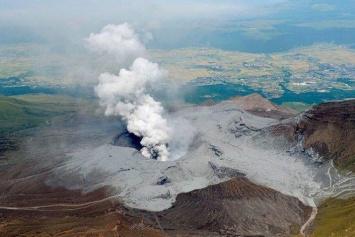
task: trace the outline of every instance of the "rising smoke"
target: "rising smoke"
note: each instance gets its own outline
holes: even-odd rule
[[[91,34],[86,40],[89,49],[95,52],[113,54],[119,63],[127,62],[134,57],[138,57],[133,62],[129,70],[125,69],[121,69],[118,76],[108,73],[102,73],[99,77],[99,85],[95,86],[95,91],[100,99],[100,104],[106,108],[105,111],[105,116],[116,115],[121,116],[126,123],[128,131],[142,138],[141,143],[143,147],[141,151],[143,156],[157,159],[161,161],[168,160],[170,153],[167,145],[170,140],[172,129],[168,126],[167,121],[163,116],[164,110],[160,102],[155,101],[153,97],[148,94],[146,87],[148,83],[156,83],[164,77],[165,73],[163,70],[159,69],[158,65],[138,56],[144,54],[145,48],[129,24],[125,23],[120,25],[109,25],[103,28],[99,34]]]
[[[126,23],[119,25],[108,25],[103,28],[99,34],[91,33],[89,37],[86,40],[88,48],[92,51],[100,54],[105,53],[115,56],[118,63],[122,63],[133,60],[138,57],[142,56],[145,52],[145,48],[137,36],[134,31],[128,23]]]

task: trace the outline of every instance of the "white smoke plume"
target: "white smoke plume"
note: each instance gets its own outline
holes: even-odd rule
[[[141,153],[146,157],[155,158],[161,161],[166,161],[169,157],[169,149],[167,144],[170,140],[171,132],[166,120],[163,116],[164,112],[162,105],[151,97],[146,90],[147,83],[155,83],[164,77],[165,73],[163,70],[159,69],[158,64],[150,62],[146,59],[140,57],[135,59],[129,70],[125,69],[121,69],[118,76],[108,73],[101,74],[99,78],[99,85],[95,86],[95,91],[100,99],[100,105],[106,107],[105,116],[114,115],[121,116],[123,120],[127,123],[127,130],[137,136],[142,137],[141,143],[143,147]],[[106,52],[110,54],[114,54],[118,61],[121,62],[134,55],[138,55],[144,53],[144,46],[139,42],[138,38],[129,25],[126,23],[118,26],[112,25],[108,25],[98,34],[91,34],[86,40],[90,49],[97,52]]]
[[[115,56],[117,61],[120,63],[128,61],[134,59],[143,55],[145,51],[145,48],[134,31],[128,23],[126,23],[119,25],[108,25],[103,28],[99,34],[91,33],[89,37],[85,39],[88,44],[89,49],[95,52],[100,53],[107,53]]]

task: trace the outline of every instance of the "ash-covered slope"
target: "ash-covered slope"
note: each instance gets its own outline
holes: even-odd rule
[[[274,190],[257,185],[252,183],[245,178],[239,177],[219,184],[210,186],[202,189],[178,195],[173,207],[165,211],[157,213],[162,228],[171,236],[178,236],[183,233],[187,235],[202,236],[289,236],[292,234],[297,234],[300,227],[308,218],[312,208],[305,206],[296,198],[284,195]]]
[[[70,216],[80,216],[81,211],[101,203],[111,203],[99,213],[89,211],[91,220],[103,220],[104,213],[117,212],[112,208],[112,203],[121,203],[129,207],[159,212],[156,219],[153,213],[142,217],[140,212],[127,210],[110,215],[110,227],[109,232],[121,234],[125,231],[147,228],[160,229],[159,224],[156,220],[160,221],[163,228],[170,228],[169,234],[185,234],[201,236],[215,236],[234,231],[243,235],[287,235],[294,229],[298,231],[300,224],[307,223],[305,215],[310,212],[304,205],[313,206],[313,211],[318,202],[328,197],[348,197],[354,195],[355,179],[352,175],[343,176],[339,174],[331,162],[314,163],[315,154],[304,148],[303,143],[305,135],[300,133],[300,125],[305,118],[302,114],[293,118],[281,120],[256,116],[242,109],[243,102],[227,101],[211,106],[199,106],[180,110],[169,115],[185,122],[187,127],[194,129],[195,135],[189,143],[189,149],[180,159],[163,162],[145,158],[134,147],[139,148],[136,138],[128,136],[123,124],[111,119],[91,119],[86,117],[89,121],[79,117],[65,124],[46,128],[29,130],[18,134],[22,141],[18,151],[9,151],[13,157],[27,157],[26,163],[19,165],[9,164],[1,166],[0,183],[0,216],[11,230],[23,232],[24,221],[12,229],[11,223],[18,221],[17,217],[29,218],[26,213],[30,212],[36,220],[25,226],[33,231],[45,211],[52,214],[46,216],[47,225],[52,225],[51,219],[68,215],[62,212],[64,207]],[[86,196],[104,188],[108,192],[83,201],[79,194],[79,190]],[[60,227],[58,231],[65,231],[72,227],[62,218],[59,222],[67,223]],[[145,227],[136,223],[146,218],[150,219]],[[62,199],[57,194],[62,192],[57,188],[73,190],[63,193]],[[115,226],[115,219],[127,224]],[[121,217],[127,212],[131,213],[127,220]],[[181,136],[187,129],[182,127],[179,130]],[[77,226],[88,219],[80,219]],[[141,217],[131,222],[136,214]],[[43,182],[50,187],[43,188]],[[271,111],[262,110],[266,115]]]
[[[68,154],[69,158],[62,167],[55,170],[53,176],[46,181],[48,185],[56,186],[65,184],[67,188],[76,189],[81,189],[88,192],[104,186],[114,186],[115,194],[123,200],[126,206],[153,211],[160,211],[170,207],[178,194],[220,183],[238,175],[243,175],[254,183],[276,190],[284,194],[296,197],[306,205],[315,206],[318,201],[341,192],[345,189],[354,189],[354,178],[342,176],[332,167],[332,163],[325,163],[321,165],[314,163],[307,153],[301,151],[297,146],[303,146],[295,141],[290,141],[281,136],[277,136],[269,132],[270,128],[282,124],[298,122],[298,117],[284,121],[256,116],[241,109],[240,104],[233,101],[226,101],[213,106],[187,108],[169,115],[183,120],[191,127],[195,128],[195,135],[186,154],[177,160],[162,162],[144,158],[137,150],[127,147],[120,147],[109,144],[78,151]]]

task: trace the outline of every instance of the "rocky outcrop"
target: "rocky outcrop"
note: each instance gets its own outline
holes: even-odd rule
[[[186,236],[290,236],[291,233],[297,233],[300,227],[308,218],[311,208],[305,206],[296,198],[284,195],[274,190],[257,185],[242,177],[234,178],[229,181],[198,190],[183,194],[179,194],[172,208],[156,214],[159,220],[161,227],[171,236],[181,236],[178,234],[186,234]]]
[[[300,151],[318,157],[315,161],[325,161],[333,159],[336,166],[345,172],[355,172],[355,100],[348,100],[348,101],[324,103],[313,107],[310,110],[303,113],[294,118],[270,127],[267,130],[275,137],[283,137],[291,143],[302,146]],[[298,142],[301,144],[296,144]]]
[[[334,159],[334,164],[338,167],[344,170],[355,172],[355,100],[350,100],[348,101],[325,103],[315,106],[310,110],[306,112],[301,121],[296,128],[296,134],[300,134],[304,135],[304,140],[303,145],[305,149],[313,149],[325,160]]]

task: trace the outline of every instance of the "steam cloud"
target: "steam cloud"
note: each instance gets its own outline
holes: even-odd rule
[[[99,85],[95,86],[95,91],[100,99],[100,105],[106,107],[105,112],[105,116],[118,115],[127,123],[127,130],[137,136],[142,137],[141,143],[143,147],[141,151],[142,155],[146,157],[155,158],[161,161],[168,160],[170,153],[167,144],[170,140],[171,128],[168,126],[167,121],[163,116],[164,112],[162,105],[151,97],[146,90],[147,83],[155,83],[164,77],[165,73],[163,70],[159,69],[158,64],[150,62],[146,59],[140,57],[135,59],[129,70],[125,69],[121,69],[118,76],[108,73],[104,73],[99,76]],[[91,34],[86,40],[88,46],[92,51],[100,53],[106,53],[114,55],[119,62],[123,62],[134,56],[140,56],[144,53],[145,48],[140,42],[134,31],[129,24],[125,23],[120,25],[109,25],[103,28],[99,34]]]
[[[136,58],[143,55],[145,51],[145,47],[139,40],[133,29],[132,29],[128,23],[125,23],[120,25],[108,25],[103,28],[99,34],[91,33],[89,37],[85,40],[88,44],[89,49],[95,52],[100,53],[107,53],[115,56],[117,61],[120,63]]]

